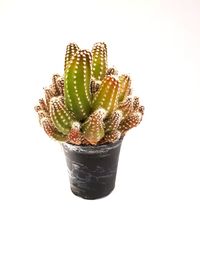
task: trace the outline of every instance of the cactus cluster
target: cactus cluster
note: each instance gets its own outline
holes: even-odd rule
[[[144,113],[144,107],[140,105],[138,97],[132,95],[132,91],[131,78],[126,74],[119,75],[115,69],[107,67],[107,47],[105,43],[101,42],[94,44],[91,52],[87,50],[82,50],[74,43],[67,44],[64,66],[64,75],[54,74],[52,78],[52,83],[48,88],[44,88],[44,99],[40,99],[38,105],[34,108],[38,114],[40,123],[47,135],[56,140],[62,142],[66,142],[78,145],[95,145],[114,142],[125,135],[128,130],[140,124]]]

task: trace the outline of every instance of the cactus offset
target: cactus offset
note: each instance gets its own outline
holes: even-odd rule
[[[144,109],[145,110],[144,106],[140,106],[138,109],[138,110],[141,114],[143,117],[144,113]]]
[[[64,69],[64,75],[54,74],[52,78],[52,82],[44,91],[44,98],[39,99],[39,104],[34,108],[38,115],[40,124],[48,136],[60,142],[66,142],[77,145],[98,145],[106,143],[112,143],[118,140],[125,135],[128,130],[139,125],[142,120],[144,113],[144,106],[140,105],[139,98],[131,95],[131,80],[129,76],[124,74],[119,76],[115,68],[107,68],[107,48],[105,43],[97,43],[94,45],[91,53],[86,50],[81,50],[75,43],[70,43],[66,49]]]
[[[124,118],[128,117],[132,112],[133,110],[133,101],[132,96],[128,96],[130,97],[127,97],[125,101],[121,102],[119,105],[119,109],[122,111],[123,117]]]
[[[48,113],[48,107],[44,100],[45,99],[39,99],[39,105],[41,109],[42,110],[46,113]]]
[[[137,113],[134,113],[132,114],[127,118],[123,120],[122,121],[119,126],[118,129],[122,134],[126,133],[129,130],[134,127],[138,126],[141,120],[141,114]]]
[[[76,145],[80,145],[82,141],[82,134],[80,130],[80,123],[78,122],[74,122],[72,125],[72,127],[69,133],[68,134],[67,139],[68,137],[68,142],[69,142]]]
[[[41,120],[41,124],[44,130],[48,136],[56,140],[61,142],[65,142],[68,141],[67,136],[62,134],[63,133],[58,132],[57,129],[56,129],[48,118],[42,118]]]
[[[58,131],[66,135],[70,130],[72,126],[73,122],[75,122],[75,118],[71,111],[66,110],[64,103],[63,97],[61,96],[57,97],[53,97],[50,102],[50,115],[51,119]]]
[[[41,126],[41,120],[44,118],[48,118],[48,113],[47,113],[42,109],[40,105],[34,107],[35,110],[38,114],[39,122]]]
[[[57,84],[57,79],[61,78],[60,77],[60,75],[58,74],[54,74],[52,78],[52,83],[51,90],[54,96],[59,96],[60,95],[60,91]]]
[[[104,138],[100,141],[100,144],[108,143],[112,143],[120,139],[121,135],[121,132],[118,130],[115,130],[111,131],[105,134]]]
[[[139,97],[134,97],[133,102],[133,107],[132,108],[133,112],[138,111],[138,110],[140,106]]]
[[[57,89],[58,87],[59,93],[60,95],[64,95],[64,78],[60,76],[60,78],[59,76],[56,81]]]
[[[112,131],[117,130],[119,126],[123,116],[123,114],[121,110],[115,110],[117,111],[113,112],[111,116],[109,116],[109,117],[105,122],[105,132],[109,132]]]
[[[106,115],[106,111],[104,109],[100,108],[101,109],[98,109],[91,114],[82,126],[83,135],[85,139],[89,141],[90,143],[94,145],[98,143],[104,135],[104,124],[103,119],[104,119]]]
[[[50,89],[44,89],[45,93],[45,101],[48,112],[49,112],[50,108],[50,101],[53,96],[54,98],[54,95]]]
[[[128,95],[130,95],[131,91],[131,87],[130,89],[131,84],[131,80],[129,76],[127,75],[123,75],[119,76],[119,89],[120,87],[119,100],[120,102],[125,100]]]

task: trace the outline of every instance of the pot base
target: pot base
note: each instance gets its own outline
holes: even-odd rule
[[[91,200],[100,199],[105,197],[109,195],[114,189],[114,188],[108,191],[106,191],[102,193],[95,193],[95,191],[92,195],[90,191],[89,194],[87,192],[83,192],[77,191],[71,187],[71,191],[74,195],[87,200]]]

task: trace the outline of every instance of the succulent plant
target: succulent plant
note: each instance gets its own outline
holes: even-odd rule
[[[138,97],[132,95],[131,79],[129,75],[122,74],[118,76],[118,72],[113,68],[107,68],[107,47],[105,43],[101,42],[93,44],[92,52],[85,50],[81,50],[75,42],[67,45],[64,64],[64,75],[54,74],[52,78],[52,82],[49,87],[44,89],[44,99],[40,99],[38,105],[34,108],[38,115],[40,124],[48,136],[58,141],[79,145],[95,145],[114,142],[124,136],[128,130],[139,125],[142,119],[144,112],[144,106],[141,106]]]

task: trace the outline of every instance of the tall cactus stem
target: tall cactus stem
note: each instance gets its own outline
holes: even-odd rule
[[[70,62],[70,61],[72,58],[76,53],[79,49],[78,45],[74,43],[71,43],[67,45],[66,50],[65,57],[64,68],[64,72],[66,71],[67,67]]]
[[[82,121],[87,118],[90,112],[91,108],[91,96],[90,89],[91,67],[91,53],[86,50],[77,51],[77,52],[71,60],[65,73],[64,95],[65,99],[65,104],[76,116],[77,120]]]
[[[92,77],[98,80],[102,80],[104,77],[106,73],[107,69],[107,47],[105,43],[101,42],[94,44],[92,51],[92,59],[93,57],[92,64]]]

